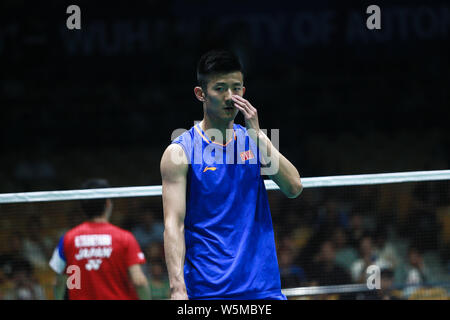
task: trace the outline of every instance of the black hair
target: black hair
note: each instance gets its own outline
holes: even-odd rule
[[[107,199],[103,198],[95,199],[81,200],[81,207],[88,218],[90,219],[101,216],[105,210],[106,204]],[[106,179],[99,179],[90,179],[86,181],[82,184],[81,189],[109,188],[110,186]]]
[[[239,71],[243,74],[243,68],[241,63],[239,59],[233,52],[226,50],[211,50],[202,55],[198,63],[197,68],[197,77],[198,85],[202,87],[205,91],[206,89],[209,76],[217,74],[221,74],[234,72]]]

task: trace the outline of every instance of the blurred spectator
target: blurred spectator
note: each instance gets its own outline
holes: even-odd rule
[[[7,290],[3,297],[7,300],[45,300],[45,295],[43,289],[34,277],[33,272],[32,266],[25,260],[21,259],[16,259],[13,263],[12,273],[11,275],[12,283],[12,287]]]
[[[144,249],[143,249],[147,258],[147,262],[144,271],[149,278],[151,277],[151,273],[149,273],[151,269],[151,266],[152,262],[164,262],[165,260],[164,253],[164,249],[163,242],[153,242]]]
[[[331,196],[329,196],[324,205],[319,208],[318,214],[316,222],[316,228],[319,234],[328,234],[337,227],[342,227],[347,230],[348,224],[348,218],[347,214],[338,201],[338,200]]]
[[[332,242],[335,246],[336,252],[336,263],[340,266],[349,271],[353,262],[357,260],[358,254],[356,250],[348,244],[348,235],[342,227],[337,227],[334,231],[331,237]]]
[[[433,275],[428,265],[425,264],[422,254],[421,250],[413,245],[408,248],[408,263],[406,277],[404,281],[406,286],[403,291],[403,296],[409,299],[423,299],[429,296],[429,291],[427,294],[428,289],[434,289],[426,287],[426,285],[432,282]],[[446,294],[443,295],[441,293],[437,294],[446,297]]]
[[[29,218],[28,222],[26,235],[23,240],[23,254],[27,260],[31,263],[34,268],[47,269],[48,265],[48,261],[51,256],[52,250],[52,239],[44,234],[41,221],[40,216],[33,216]]]
[[[351,279],[346,270],[337,265],[335,259],[335,247],[332,241],[328,240],[321,243],[320,250],[313,259],[313,263],[308,270],[307,275],[309,284],[312,285],[326,286],[327,285],[336,285],[351,284]]]
[[[165,265],[164,250],[163,242],[153,242],[146,248],[147,264],[146,273],[149,279],[149,285],[151,292],[151,299],[155,300],[164,299],[170,299],[170,285]]]
[[[295,252],[292,245],[287,244],[283,244],[280,248],[278,252],[278,258],[280,274],[282,288],[293,288],[302,286],[306,284],[306,278],[304,270],[299,266],[294,263],[295,257]]]
[[[9,242],[9,250],[0,255],[0,266],[3,272],[6,276],[12,275],[14,269],[17,265],[16,261],[24,261],[28,262],[26,258],[23,253],[23,236],[19,233],[15,233],[17,234],[13,234]]]
[[[417,247],[410,247],[408,251],[408,260],[409,264],[408,269],[406,283],[408,285],[418,285],[425,284],[431,280],[432,276],[429,267],[425,265],[422,254]]]
[[[364,227],[363,218],[358,208],[355,208],[351,215],[349,220],[348,239],[350,245],[356,249],[359,249],[359,246],[362,238],[366,231]]]
[[[446,265],[447,272],[450,277],[450,205],[444,204],[436,210],[439,221],[440,227],[438,232],[439,234],[440,250],[443,260]],[[448,195],[448,199],[450,199],[450,189]]]
[[[358,283],[365,283],[367,275],[366,272],[367,268],[371,265],[376,265],[381,268],[389,265],[387,262],[381,259],[378,254],[377,249],[374,245],[372,236],[366,233],[361,239],[359,250],[359,259],[354,262],[351,266],[351,275],[353,282]]]
[[[131,230],[143,250],[150,245],[155,242],[162,242],[163,240],[164,224],[160,221],[155,219],[155,214],[148,206],[144,205],[140,207],[140,214],[136,215],[135,227]]]
[[[324,240],[330,239],[330,235],[334,234],[337,227],[345,230],[348,226],[348,219],[346,211],[341,203],[336,198],[333,194],[324,193],[324,197],[328,197],[324,204],[319,206],[316,216],[311,223],[313,228],[304,228],[302,229],[308,232],[307,243],[303,245],[301,252],[298,258],[299,264],[307,268],[306,263],[314,259]],[[295,222],[290,223],[294,224]]]
[[[426,207],[418,207],[411,212],[406,225],[406,231],[408,236],[418,249],[423,251],[428,250],[435,250],[438,246],[438,224],[437,220],[436,211]]]
[[[381,268],[380,277],[380,289],[376,289],[366,292],[357,295],[356,298],[362,300],[400,300],[399,296],[394,293],[394,270],[388,267],[386,268]]]
[[[379,225],[375,233],[374,244],[377,249],[378,247],[378,258],[385,263],[393,268],[397,267],[399,263],[399,253],[395,246],[392,242],[388,240],[388,236],[386,227],[384,226],[380,227]]]
[[[279,220],[274,221],[274,226],[276,229],[276,234],[280,234],[283,242],[282,246],[285,245],[289,246],[293,250],[297,252],[301,251],[308,243],[313,233],[312,223],[308,219],[312,215],[311,212],[314,212],[312,208],[302,203],[296,204],[289,208],[283,208],[283,198],[276,198],[281,200],[273,206],[279,206],[274,211]],[[279,214],[276,210],[282,207],[283,214]]]
[[[0,264],[0,300],[4,300],[5,298],[5,294],[11,286],[11,282],[10,280],[5,273],[2,267],[2,264]]]
[[[168,277],[165,271],[165,265],[162,260],[153,260],[149,262],[150,266],[149,274],[150,272],[149,283],[152,300],[156,300],[169,299],[170,297],[170,285]]]
[[[147,258],[148,256],[148,261],[162,261],[165,259],[164,254],[164,249],[163,242],[154,242],[147,247],[146,247],[145,251]]]
[[[423,182],[421,183],[417,183],[411,193],[411,203],[410,208],[407,213],[407,219],[403,219],[399,227],[399,231],[404,237],[408,238],[413,242],[415,247],[421,251],[432,250],[436,249],[438,246],[438,221],[437,213],[434,207],[440,203],[439,196],[440,192],[434,189],[438,184],[431,182]]]

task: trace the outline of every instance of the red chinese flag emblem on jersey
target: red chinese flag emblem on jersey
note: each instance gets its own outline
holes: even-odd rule
[[[249,160],[254,158],[254,156],[251,150],[247,150],[249,151],[242,152],[241,151],[240,156],[243,162],[244,161]]]

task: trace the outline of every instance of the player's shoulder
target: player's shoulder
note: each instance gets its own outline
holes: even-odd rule
[[[109,223],[107,225],[108,231],[112,234],[119,235],[127,237],[134,237],[132,233],[130,231],[113,224]]]
[[[171,139],[172,140],[168,147],[167,146],[166,151],[170,152],[172,150],[176,150],[183,149],[186,153],[187,157],[189,157],[190,150],[194,144],[194,143],[196,136],[195,131],[195,126],[192,126],[189,130],[182,129],[178,129],[172,134],[176,137]]]
[[[117,226],[113,226],[115,231],[111,234],[113,239],[115,239],[116,244],[118,239],[121,247],[125,247],[127,248],[131,246],[132,247],[138,243],[136,238],[132,232],[130,231]]]
[[[170,143],[166,148],[163,154],[163,156],[165,156],[170,155],[170,156],[174,153],[176,153],[184,150],[183,144],[177,143]]]
[[[234,124],[234,129],[237,134],[237,135],[242,134],[247,134],[247,129],[246,127],[239,124]]]
[[[86,228],[87,227],[86,222],[82,222],[84,223],[79,224],[65,232],[64,237],[65,238],[69,238],[73,236],[77,235],[83,232]]]
[[[187,170],[187,166],[190,162],[191,156],[191,148],[192,150],[194,135],[192,130],[186,131],[181,134],[170,143],[166,148],[162,156],[161,161],[161,171],[166,173],[169,172],[178,172],[183,173]]]
[[[195,134],[195,126],[193,126],[188,130],[182,129],[178,129],[174,131],[173,135],[177,136],[176,137],[172,139],[172,144],[174,143],[178,143],[186,141],[190,141],[194,138]]]
[[[64,247],[68,244],[73,244],[77,236],[81,235],[86,233],[86,222],[84,222],[68,230],[61,236],[60,241],[60,245],[64,246]]]
[[[108,222],[104,223],[94,223],[86,221],[74,227],[66,232],[65,236],[69,237],[72,236],[82,234],[98,234],[115,232],[116,233],[123,233],[128,231]]]
[[[174,131],[173,136],[176,136],[166,148],[163,155],[170,155],[171,159],[173,154],[177,154],[184,151],[187,159],[191,158],[190,157],[190,152],[194,144],[195,136],[194,126],[188,130],[182,129],[178,129]]]
[[[120,245],[128,245],[129,242],[135,238],[132,232],[111,223],[107,223],[103,225],[103,227],[98,229],[98,233],[101,234],[106,234],[110,235],[113,240],[113,242],[118,243],[120,243]]]

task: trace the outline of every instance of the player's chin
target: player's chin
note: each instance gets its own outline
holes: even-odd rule
[[[225,119],[229,119],[233,120],[237,115],[239,111],[237,109],[233,109],[229,110],[230,109],[224,109],[223,118]]]

